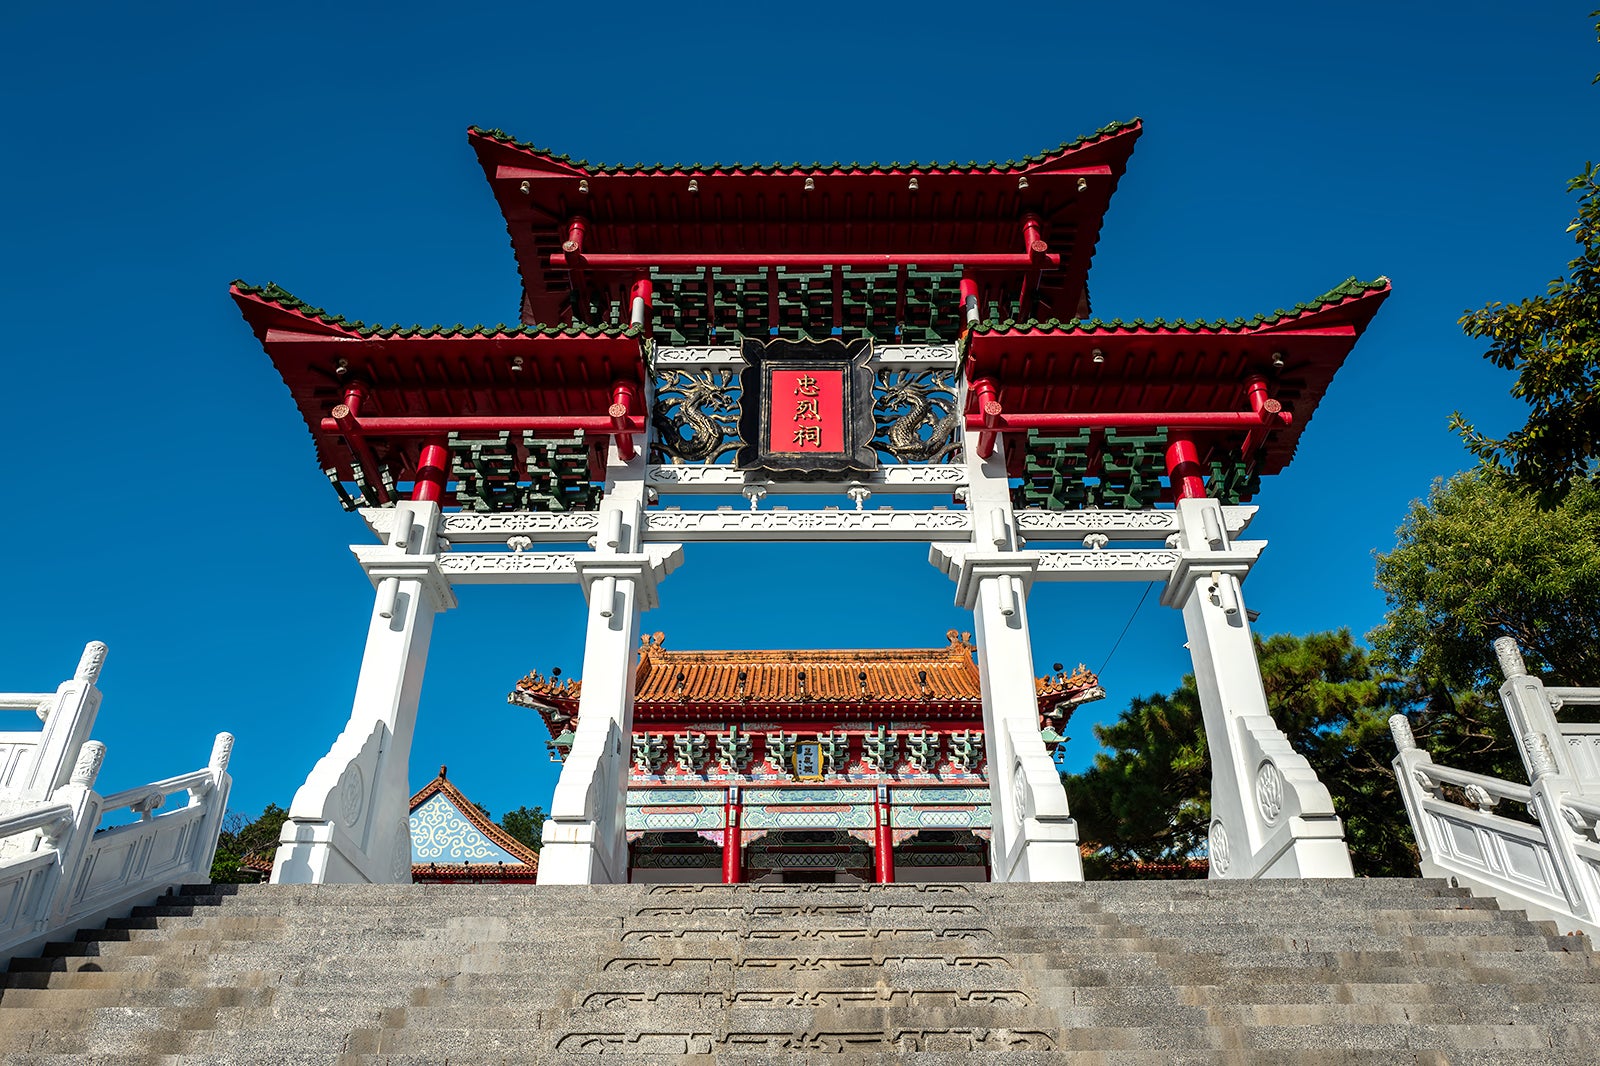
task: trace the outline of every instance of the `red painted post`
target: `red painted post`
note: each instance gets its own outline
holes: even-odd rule
[[[1240,454],[1246,462],[1251,461],[1266,441],[1270,424],[1290,417],[1283,414],[1281,401],[1269,397],[1267,380],[1261,375],[1252,375],[1246,378],[1247,395],[1252,409],[1260,418],[1263,424],[1252,428],[1246,436]]]
[[[1173,434],[1166,452],[1166,462],[1175,500],[1205,497],[1205,491],[1197,449],[1192,439],[1185,435]]]
[[[959,282],[959,290],[962,321],[965,327],[975,324],[980,318],[978,282],[971,272],[964,272]]]
[[[1040,256],[1048,251],[1048,243],[1042,238],[1041,219],[1036,213],[1026,213],[1022,218],[1024,237],[1024,247],[1030,256]]]
[[[613,401],[609,408],[608,413],[615,427],[620,431],[626,431],[629,421],[628,417],[633,404],[635,392],[631,383],[620,381],[613,385]],[[625,462],[632,461],[636,454],[633,438],[626,432],[619,432],[615,437],[619,457]]]
[[[874,858],[875,862],[875,883],[886,884],[894,883],[895,875],[892,847],[893,843],[893,834],[890,822],[890,806],[888,792],[888,786],[879,784],[876,790],[876,799],[874,804],[875,834]]]
[[[345,438],[380,504],[387,504],[390,500],[382,482],[378,465],[357,419],[360,404],[364,396],[364,389],[361,384],[353,382],[346,390],[346,403],[336,405],[330,412],[331,418],[323,420],[323,428],[336,430]]]
[[[653,285],[648,276],[641,276],[633,282],[630,291],[630,324],[643,328],[648,332],[652,318],[652,307]]]
[[[722,884],[736,884],[742,882],[742,846],[740,822],[741,805],[738,786],[728,788],[725,803],[725,821],[722,870]]]
[[[1003,410],[997,398],[997,387],[991,378],[981,378],[972,383],[972,390],[978,426],[972,425],[970,418],[968,428],[981,428],[977,449],[980,458],[987,459],[992,455],[996,444],[997,434],[992,430]]]
[[[418,467],[414,476],[412,500],[441,502],[450,473],[450,462],[448,450],[443,440],[439,438],[433,438],[424,443],[421,449]]]
[[[562,246],[563,252],[570,255],[581,256],[587,224],[586,219],[575,215],[568,223],[569,229],[568,236]]]

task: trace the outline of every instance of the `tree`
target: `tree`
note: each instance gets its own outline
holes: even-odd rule
[[[235,810],[226,813],[210,875],[213,883],[234,883],[259,881],[261,875],[248,865],[253,860],[270,864],[274,856],[283,824],[288,820],[288,810],[270,803],[256,820],[246,823],[243,815]]]
[[[1344,630],[1305,636],[1255,637],[1268,705],[1296,751],[1305,756],[1329,790],[1343,822],[1357,872],[1366,875],[1414,875],[1417,861],[1390,765],[1394,753],[1386,722],[1400,692]],[[1063,777],[1083,838],[1098,849],[1088,863],[1095,876],[1115,876],[1131,862],[1173,862],[1202,852],[1209,822],[1210,767],[1197,691],[1192,674],[1169,696],[1137,697],[1116,722],[1095,729],[1105,749],[1086,772]]]
[[[1562,684],[1600,684],[1600,484],[1577,481],[1547,510],[1500,469],[1484,467],[1436,483],[1426,502],[1415,502],[1400,529],[1395,550],[1378,556],[1376,583],[1389,600],[1386,621],[1368,636],[1380,663],[1431,691],[1448,690],[1458,702],[1492,701],[1499,682],[1491,641],[1506,634],[1517,639],[1533,669]]]
[[[1499,439],[1483,435],[1457,411],[1451,422],[1474,454],[1489,464],[1506,464],[1522,484],[1536,492],[1543,506],[1553,505],[1575,481],[1595,479],[1600,455],[1600,167],[1590,161],[1568,184],[1568,191],[1577,194],[1578,214],[1567,230],[1582,250],[1568,265],[1568,276],[1550,281],[1545,294],[1508,306],[1496,301],[1463,316],[1459,323],[1467,335],[1490,342],[1485,357],[1501,368],[1517,371],[1511,393],[1532,408],[1524,425]]]
[[[510,835],[536,852],[541,849],[542,826],[546,817],[541,807],[528,808],[524,805],[507,812],[500,821],[500,826]]]

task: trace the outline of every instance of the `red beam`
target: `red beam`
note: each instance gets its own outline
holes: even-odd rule
[[[640,416],[627,416],[619,426],[610,416],[443,416],[355,418],[343,403],[332,410],[332,417],[321,420],[320,427],[324,432],[337,432],[346,436],[397,437],[425,437],[452,432],[481,433],[502,431],[571,432],[581,430],[588,434],[608,436],[644,432],[644,419]]]
[[[615,442],[619,457],[624,462],[630,462],[636,455],[633,437],[626,432],[629,424],[629,412],[633,405],[634,393],[633,386],[627,382],[619,381],[613,385],[613,401],[608,410],[608,415],[617,431]]]
[[[679,269],[714,267],[752,270],[774,266],[811,269],[827,266],[888,270],[904,265],[933,270],[948,270],[961,266],[977,269],[1023,269],[1060,266],[1060,254],[996,253],[955,255],[940,253],[740,254],[682,253],[651,254],[647,253],[553,254],[549,260],[552,269],[635,270],[652,268]]]
[[[1283,411],[1272,415],[1260,415],[1250,412],[1087,412],[1079,413],[1001,414],[995,418],[992,427],[986,427],[983,415],[976,413],[967,414],[967,429],[974,430],[993,428],[1001,431],[1101,429],[1146,429],[1162,427],[1174,430],[1207,430],[1248,429],[1277,425],[1292,425],[1292,414]]]
[[[369,446],[359,431],[357,418],[364,396],[364,385],[358,381],[347,384],[344,403],[336,406],[332,411],[335,431],[342,433],[362,468],[363,477],[368,480],[380,504],[385,504],[389,501],[376,460]]]
[[[972,426],[969,419],[969,429],[976,428],[981,429],[978,445],[979,458],[986,459],[992,455],[997,437],[994,427],[1003,410],[997,398],[997,388],[991,378],[980,378],[972,384],[977,416],[980,420],[979,426]]]

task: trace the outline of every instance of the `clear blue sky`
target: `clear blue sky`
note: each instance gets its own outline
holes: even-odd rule
[[[1147,125],[1109,214],[1090,278],[1096,312],[1108,316],[1234,316],[1291,305],[1351,276],[1390,275],[1395,290],[1312,420],[1293,466],[1263,487],[1257,532],[1273,542],[1245,591],[1265,633],[1348,626],[1360,635],[1382,619],[1371,552],[1388,547],[1410,501],[1468,461],[1444,423],[1458,406],[1495,431],[1516,418],[1506,376],[1485,364],[1454,323],[1465,308],[1539,292],[1571,256],[1564,182],[1596,149],[1599,56],[1583,5],[1386,4],[902,5],[438,5],[21,5],[8,13],[0,58],[5,164],[0,170],[8,557],[0,689],[53,688],[91,637],[110,644],[98,736],[110,745],[102,787],[119,788],[200,766],[216,729],[235,731],[236,807],[286,802],[345,721],[372,597],[345,545],[366,538],[358,517],[340,512],[286,391],[225,293],[229,279],[272,280],[334,312],[381,322],[496,322],[516,317],[519,283],[502,221],[463,134],[475,122],[593,161],[1016,157],[1137,114]],[[643,623],[677,647],[933,646],[969,623],[919,546],[819,550],[696,546]],[[538,722],[502,699],[527,668],[581,667],[578,591],[469,588],[437,627],[412,766],[415,787],[447,761],[453,779],[494,811],[547,802],[555,779]],[[1032,601],[1036,661],[1101,667],[1143,586],[1050,587]],[[1187,666],[1179,617],[1150,596],[1102,679],[1110,697],[1071,723],[1073,763],[1089,759],[1092,719],[1112,717],[1134,694],[1172,689]],[[768,600],[749,591],[794,577],[789,592]]]

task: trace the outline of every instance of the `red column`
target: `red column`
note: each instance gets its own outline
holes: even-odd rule
[[[1166,453],[1166,462],[1174,499],[1202,498],[1206,495],[1197,448],[1190,437],[1176,433],[1171,436]]]
[[[412,499],[418,501],[440,501],[449,478],[450,466],[448,450],[444,441],[438,438],[431,438],[422,446],[417,470],[414,476]]]
[[[742,847],[740,821],[741,804],[739,797],[739,790],[736,786],[729,788],[725,804],[725,821],[722,872],[722,883],[727,884],[742,883]]]
[[[875,882],[882,884],[895,883],[894,862],[892,850],[893,836],[890,821],[890,806],[887,785],[878,785],[874,807],[875,827],[875,846],[874,850],[875,870]]]

